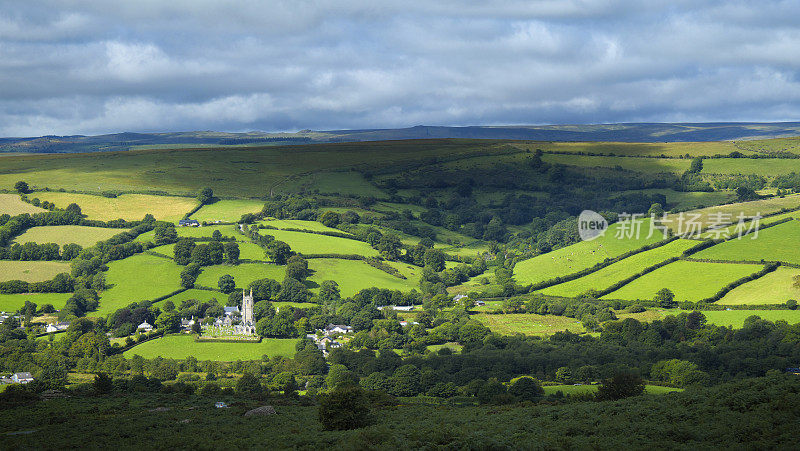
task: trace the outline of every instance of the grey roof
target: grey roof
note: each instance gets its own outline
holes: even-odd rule
[[[29,372],[21,372],[17,373],[14,373],[13,377],[14,376],[15,376],[19,379],[24,379],[33,378],[32,374]]]
[[[238,306],[228,307],[227,305],[225,308],[224,306],[224,311],[226,314],[230,313],[239,312],[239,310]]]

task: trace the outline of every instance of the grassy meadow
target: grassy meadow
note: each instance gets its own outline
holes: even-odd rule
[[[250,213],[254,214],[260,212],[265,202],[259,200],[241,199],[235,200],[220,200],[213,203],[205,205],[192,215],[191,218],[203,222],[212,222],[216,221],[229,222],[236,222],[245,214]]]
[[[697,245],[697,241],[678,239],[660,247],[636,254],[578,279],[546,288],[541,290],[542,294],[573,297],[581,294],[591,289],[603,290],[618,282],[634,275],[644,269],[673,257],[680,256],[683,251]]]
[[[33,214],[46,211],[46,210],[32,205],[21,200],[19,195],[15,194],[8,194],[0,193],[0,214],[9,214],[10,216],[14,216],[25,213]]]
[[[339,233],[345,233],[340,230],[326,226],[319,222],[315,221],[284,219],[266,219],[268,220],[259,221],[258,224],[273,227],[279,229],[296,229],[312,231],[334,232]],[[270,230],[265,230],[262,233],[270,234]]]
[[[581,333],[586,331],[580,321],[576,319],[563,316],[530,314],[492,314],[480,313],[472,316],[476,319],[481,322],[494,332],[504,335],[522,334],[529,335],[550,335],[556,332],[568,330],[575,333]]]
[[[116,219],[135,220],[140,220],[147,214],[152,214],[157,220],[176,221],[180,219],[197,205],[197,201],[193,198],[187,197],[163,196],[140,194],[124,194],[111,198],[95,195],[55,192],[38,192],[28,197],[37,197],[43,201],[47,200],[53,203],[59,208],[65,208],[71,203],[75,203],[80,206],[83,214],[92,219],[107,221]]]
[[[69,263],[57,261],[14,261],[0,260],[0,281],[15,280],[22,280],[28,282],[36,282],[49,280],[59,273],[70,273],[70,268]]]
[[[209,301],[215,298],[221,305],[225,305],[228,296],[218,291],[203,290],[197,289],[188,289],[165,300],[162,302],[172,301],[176,307],[180,307],[181,303],[186,300],[198,300],[202,302]]]
[[[164,296],[181,288],[180,283],[180,274],[183,268],[169,259],[145,254],[138,254],[128,258],[108,263],[109,269],[106,273],[106,282],[112,287],[101,292],[99,310],[91,316],[104,316],[132,303]]]
[[[607,259],[616,257],[627,252],[658,241],[664,238],[658,230],[652,237],[648,237],[650,219],[644,221],[641,227],[641,233],[638,237],[617,239],[616,233],[624,230],[619,223],[613,224],[608,228],[605,234],[590,241],[584,241],[547,253],[517,263],[514,269],[514,277],[521,283],[535,283],[574,273],[590,267]]]
[[[794,220],[759,231],[758,234],[752,233],[744,236],[740,239],[733,239],[703,250],[693,255],[694,258],[740,261],[756,261],[761,260],[786,262],[800,264],[800,248],[795,244],[800,242],[800,221]]]
[[[192,356],[200,360],[228,361],[245,360],[260,360],[265,355],[272,357],[278,356],[289,357],[295,355],[295,344],[298,339],[264,339],[259,343],[194,342],[194,335],[184,334],[170,335],[140,344],[125,352],[124,357],[129,358],[138,355],[149,359],[161,356],[165,358],[182,359]]]
[[[204,267],[202,273],[197,277],[196,285],[217,289],[218,287],[218,281],[220,277],[227,274],[233,276],[237,287],[241,288],[245,288],[253,281],[266,278],[274,279],[280,282],[284,280],[285,276],[285,267],[267,263],[241,263],[237,265],[216,265]]]
[[[98,242],[106,240],[117,234],[127,231],[128,229],[107,228],[72,225],[62,225],[60,226],[45,226],[35,227],[28,229],[22,234],[15,238],[15,242],[22,244],[32,242],[40,244],[49,243],[55,243],[63,246],[64,244],[74,243],[84,247],[88,247],[92,246]]]
[[[584,385],[563,384],[561,385],[548,385],[542,386],[546,395],[552,395],[559,391],[566,395],[572,395],[598,392],[599,385]],[[684,391],[680,388],[667,387],[647,384],[644,391],[648,394],[655,395]]]
[[[721,299],[716,303],[727,305],[737,305],[780,304],[784,303],[789,299],[800,300],[800,288],[794,286],[794,278],[800,274],[800,269],[782,266],[760,278],[742,285],[730,291]]]
[[[761,265],[755,265],[724,263],[715,263],[684,261],[676,261],[660,268],[634,280],[621,288],[603,297],[603,299],[643,300],[652,299],[661,288],[668,288],[674,293],[676,301],[690,301],[695,302],[713,295],[727,284],[763,269]]]
[[[741,214],[748,218],[758,214],[763,215],[777,212],[784,208],[791,209],[800,207],[800,194],[793,194],[782,197],[777,197],[753,201],[733,203],[705,208],[691,211],[692,217],[687,213],[677,213],[668,215],[667,220],[670,221],[666,225],[676,233],[680,232],[679,228],[683,225],[683,232],[687,232],[688,221],[699,222],[703,230],[716,223],[720,219],[725,219],[719,223],[730,223],[734,224],[738,222],[737,217]],[[764,218],[763,223],[774,221],[774,217]],[[700,215],[695,219],[696,214]],[[798,213],[789,213],[795,215]]]
[[[5,312],[13,312],[24,306],[25,302],[28,301],[35,303],[40,307],[45,304],[50,304],[58,309],[64,306],[67,300],[72,295],[69,293],[26,293],[24,294],[0,294],[0,311]]]
[[[179,238],[187,237],[198,238],[210,238],[215,230],[219,230],[224,237],[230,237],[235,239],[238,241],[244,241],[248,239],[245,236],[238,232],[235,225],[225,224],[227,225],[214,225],[198,227],[175,227]],[[137,236],[136,241],[143,242],[154,242],[154,231],[150,231]]]
[[[366,256],[377,256],[378,252],[365,242],[344,238],[293,231],[277,230],[263,230],[261,235],[271,235],[277,240],[284,241],[291,247],[293,251],[304,254],[352,254]]]
[[[691,161],[687,159],[663,158],[636,158],[609,156],[596,156],[574,155],[552,154],[544,154],[542,160],[548,163],[552,163],[585,167],[604,167],[611,168],[620,167],[624,169],[645,173],[683,173],[690,167]]]
[[[339,285],[342,297],[351,296],[364,288],[376,287],[397,290],[408,291],[412,289],[418,289],[419,276],[422,268],[416,268],[406,264],[391,262],[387,262],[400,271],[407,279],[401,279],[371,266],[361,260],[351,260],[320,258],[309,260],[309,267],[313,272],[309,280],[319,284],[325,280],[335,280]]]

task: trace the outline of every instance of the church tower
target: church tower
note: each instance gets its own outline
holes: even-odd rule
[[[245,292],[243,292],[242,311],[242,324],[251,326],[254,325],[254,301],[253,294],[251,288],[249,297]]]

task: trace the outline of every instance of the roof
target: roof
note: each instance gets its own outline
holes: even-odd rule
[[[182,219],[177,222],[180,224],[199,224],[199,221],[198,221],[194,219]]]
[[[139,328],[152,328],[152,324],[151,326],[147,321],[143,321],[138,327]]]
[[[32,379],[33,377],[31,373],[29,372],[20,372],[18,373],[14,373],[13,376],[18,378],[19,379]]]
[[[352,328],[351,326],[343,325],[338,325],[330,324],[324,328],[326,329],[324,330],[332,330],[336,328],[338,328],[344,330],[351,330]]]
[[[229,313],[239,312],[239,310],[238,306],[228,307],[227,305],[224,309],[225,314],[231,314]]]

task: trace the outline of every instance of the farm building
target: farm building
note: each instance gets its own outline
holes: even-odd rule
[[[327,335],[338,333],[352,333],[354,329],[350,326],[344,325],[338,325],[330,324],[324,328],[324,333]]]
[[[200,223],[196,220],[192,219],[182,219],[178,221],[178,225],[182,227],[199,227]]]
[[[138,331],[148,332],[153,330],[153,326],[148,323],[147,321],[143,321],[137,328]]]
[[[26,384],[35,380],[30,372],[19,372],[13,374],[11,378],[14,383]]]

